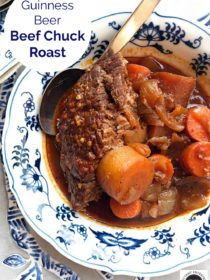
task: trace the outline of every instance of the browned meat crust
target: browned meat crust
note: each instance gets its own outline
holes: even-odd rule
[[[75,85],[64,103],[62,112],[57,121],[57,132],[56,139],[59,145],[60,151],[60,164],[68,183],[68,190],[71,195],[70,200],[75,210],[82,210],[87,206],[90,201],[96,201],[100,198],[102,191],[96,180],[96,170],[99,162],[106,152],[116,147],[124,145],[123,135],[126,130],[130,130],[138,126],[138,121],[136,105],[137,94],[133,91],[127,76],[126,62],[122,56],[118,53],[103,60],[94,65],[91,70],[86,72]],[[133,119],[137,120],[133,123]]]

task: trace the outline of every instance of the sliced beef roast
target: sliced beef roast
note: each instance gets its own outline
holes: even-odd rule
[[[105,154],[109,150],[124,144],[123,137],[125,131],[135,129],[139,127],[139,123],[137,115],[136,101],[137,95],[133,90],[127,76],[126,60],[118,52],[118,54],[107,57],[97,63],[78,80],[63,103],[62,111],[58,117],[57,124],[57,133],[56,138],[60,151],[60,164],[66,178],[70,195],[70,200],[75,210],[82,210],[92,201],[97,201],[100,197],[102,193],[101,187],[97,184],[96,175],[96,170],[100,160]]]

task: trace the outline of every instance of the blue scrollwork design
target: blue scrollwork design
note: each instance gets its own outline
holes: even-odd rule
[[[32,190],[35,194],[36,191],[42,192],[46,197],[47,198],[47,202],[39,205],[38,210],[37,208],[38,213],[37,218],[38,220],[42,221],[42,212],[43,208],[47,206],[49,207],[56,212],[57,211],[53,208],[49,199],[49,195],[48,184],[44,176],[42,175],[40,167],[41,161],[41,154],[38,149],[36,149],[35,154],[37,157],[33,165],[29,163],[29,151],[25,146],[28,139],[28,129],[25,127],[18,127],[18,131],[23,134],[23,137],[21,141],[21,145],[15,145],[13,150],[12,153],[13,155],[12,160],[14,161],[13,168],[18,167],[22,168],[22,174],[20,177],[22,181],[22,185],[26,186],[27,191],[28,190]]]
[[[81,237],[84,242],[85,242],[88,236],[87,232],[87,228],[83,225],[80,225],[72,223],[71,222],[70,226],[62,225],[62,227],[61,229],[57,231],[58,236],[55,238],[60,241],[59,242],[64,244],[66,248],[74,242],[75,242],[75,235],[77,235],[77,239],[80,240],[82,240],[78,237]]]
[[[75,65],[79,63],[86,58],[87,58],[87,57],[95,47],[94,45],[98,42],[98,39],[95,33],[92,30],[91,35],[91,37],[89,43],[89,45],[87,49],[80,59],[71,65],[70,68],[75,66]]]
[[[17,128],[18,130],[23,136],[21,140],[21,144],[15,145],[12,152],[13,168],[19,167],[22,171],[20,177],[23,186],[25,186],[28,191],[32,190],[35,194],[38,191],[45,195],[46,199],[46,202],[39,205],[37,209],[37,220],[42,221],[42,212],[45,207],[49,207],[54,211],[58,220],[60,217],[64,220],[72,220],[72,218],[77,218],[77,214],[68,207],[64,205],[55,207],[56,209],[53,207],[49,198],[49,194],[48,183],[46,179],[42,174],[40,166],[41,164],[41,153],[37,148],[35,151],[36,158],[33,164],[31,164],[29,156],[30,152],[26,145],[29,135],[28,126],[32,132],[33,130],[38,131],[39,127],[38,119],[36,115],[30,116],[29,114],[35,110],[35,104],[33,99],[33,95],[29,92],[22,92],[21,96],[27,95],[28,97],[23,105],[25,117],[26,127],[22,126]]]
[[[97,231],[97,232],[90,228],[90,229],[94,234],[96,237],[100,242],[101,243],[106,244],[106,246],[117,246],[126,250],[132,250],[137,248],[141,246],[141,244],[145,243],[148,240],[146,239],[137,239],[126,237],[123,236],[123,231],[115,233],[115,236],[112,234],[104,232],[101,232]]]
[[[95,236],[100,242],[100,244],[102,244],[106,246],[102,246],[98,244],[96,244],[96,248],[93,249],[91,257],[88,259],[97,259],[101,261],[106,259],[106,260],[114,263],[118,263],[122,258],[123,257],[127,256],[130,254],[130,250],[134,250],[139,247],[142,247],[140,246],[148,240],[146,239],[136,239],[124,236],[124,232],[123,231],[119,232],[116,232],[115,235],[105,232],[94,231],[94,230],[90,228],[90,229]]]
[[[174,23],[170,23],[166,22],[165,25],[166,25],[165,29],[161,29],[159,25],[154,26],[153,22],[151,22],[147,25],[148,24],[144,24],[142,27],[136,34],[131,42],[136,43],[135,40],[136,39],[139,41],[145,41],[147,42],[147,46],[154,47],[160,51],[164,53],[169,54],[173,52],[169,50],[164,50],[164,48],[159,44],[156,42],[160,42],[166,40],[174,44],[175,45],[179,44],[181,42],[188,46],[189,47],[195,49],[199,47],[201,45],[202,37],[197,38],[192,41],[188,40],[185,39],[186,34],[184,30],[179,26]]]
[[[41,76],[42,76],[41,82],[43,86],[43,92],[47,86],[52,78],[56,75],[57,72],[55,72],[52,74],[49,72],[42,73],[40,72],[36,72]]]
[[[187,256],[185,257],[188,259],[190,256],[190,251],[188,247],[186,247],[182,248],[180,244],[180,247],[179,248],[181,253]]]
[[[122,26],[115,21],[111,21],[113,22],[108,23],[108,25],[117,31],[120,30],[121,27]]]
[[[91,36],[88,48],[87,49],[80,59],[77,61],[72,65],[69,67],[74,67],[75,65],[79,63],[83,60],[90,54],[93,49],[94,51],[95,46],[93,45],[97,44],[98,40],[98,39],[95,33],[92,30],[91,35]]]
[[[12,160],[14,161],[13,168],[20,166],[22,169],[22,174],[20,177],[22,180],[22,185],[26,186],[27,190],[31,190],[32,189],[34,193],[37,191],[43,192],[47,193],[47,190],[44,190],[44,183],[48,189],[47,184],[47,183],[45,179],[42,175],[40,171],[40,167],[41,155],[38,149],[36,151],[37,158],[35,161],[34,168],[33,166],[29,164],[29,151],[25,146],[26,143],[28,138],[28,132],[27,128],[23,127],[18,127],[18,129],[21,133],[25,133],[21,141],[23,145],[16,145],[14,146],[14,150],[12,152],[13,155]]]
[[[160,230],[156,230],[154,231],[154,235],[152,236],[151,237],[160,242],[158,243],[162,245],[164,244],[168,247],[161,252],[157,247],[152,247],[147,251],[144,253],[143,258],[143,262],[146,264],[150,264],[151,262],[151,260],[155,260],[165,256],[171,254],[170,249],[174,247],[174,245],[172,244],[175,233],[171,233],[171,228],[167,229],[163,229],[161,232]]]
[[[193,67],[192,68],[195,72],[197,77],[201,75],[207,75],[208,66],[210,66],[210,55],[206,54],[208,53],[204,53],[202,54],[198,54],[198,56],[197,58],[193,58],[191,63],[189,64]]]
[[[22,181],[22,185],[24,185],[28,191],[32,190],[35,194],[38,191],[44,194],[46,198],[46,202],[39,205],[37,211],[37,217],[36,215],[37,220],[42,221],[42,212],[45,207],[50,207],[54,211],[57,218],[61,217],[62,219],[66,218],[67,220],[71,220],[71,218],[77,218],[76,214],[67,206],[63,206],[55,208],[53,207],[49,198],[49,193],[48,184],[46,178],[42,174],[40,166],[41,164],[41,153],[37,148],[35,151],[36,158],[34,164],[30,164],[29,151],[28,147],[26,149],[26,144],[28,139],[28,135],[29,135],[27,127],[18,127],[18,131],[23,134],[20,145],[15,145],[12,152],[13,156],[12,158],[13,162],[13,168],[19,167],[22,171],[20,178]]]
[[[80,60],[80,61],[86,58],[91,52],[94,48],[94,46],[98,41],[98,39],[95,33],[92,31],[91,34],[91,36],[88,48],[87,49],[83,55],[82,56]]]
[[[200,216],[205,215],[210,207],[210,205],[205,208],[195,213],[191,216],[189,220],[190,222],[195,221],[198,216]]]
[[[161,52],[167,54],[169,54],[174,53],[170,50],[162,48],[164,47],[159,43],[165,40],[169,41],[170,42],[175,45],[179,44],[181,42],[185,44],[187,46],[191,48],[196,49],[200,46],[203,38],[201,37],[196,38],[192,41],[185,38],[186,34],[184,30],[174,22],[173,23],[165,22],[165,28],[161,29],[160,25],[156,25],[155,26],[153,22],[151,22],[147,24],[143,24],[141,28],[139,29],[130,42],[134,44],[135,45],[142,47],[153,47],[157,49]],[[113,29],[117,30],[121,27],[120,26],[116,21],[114,21],[107,24]]]
[[[195,49],[199,47],[203,38],[201,37],[194,39],[193,41],[187,40],[184,39],[186,35],[185,31],[179,26],[174,23],[171,24],[166,22],[166,27],[163,33],[163,37],[165,37],[165,39],[171,42],[175,45],[180,44],[178,43],[182,42],[191,48]]]
[[[99,59],[104,52],[108,45],[109,45],[109,41],[107,40],[103,40],[103,42],[102,40],[98,46],[97,44],[96,50],[94,52],[93,60],[95,59]]]
[[[56,209],[56,218],[59,219],[61,218],[63,221],[69,220],[67,221],[72,221],[72,218],[78,218],[78,216],[76,212],[72,210],[71,210],[69,206],[63,204],[62,206],[57,206]]]
[[[199,240],[201,245],[206,247],[207,243],[210,243],[210,215],[208,218],[208,225],[205,224],[207,223],[203,223],[203,225],[197,229],[194,230],[194,237],[190,238],[187,239],[187,242],[191,245],[197,240]]]
[[[28,138],[28,131],[26,128],[22,127],[18,127],[18,132],[19,130],[22,134],[23,133],[25,129],[25,133],[22,139],[21,140],[21,145],[15,145],[13,150],[12,153],[13,155],[12,160],[14,161],[13,168],[21,166],[25,171],[26,167],[24,167],[24,164],[28,164],[29,162],[29,151],[25,146],[26,143]]]

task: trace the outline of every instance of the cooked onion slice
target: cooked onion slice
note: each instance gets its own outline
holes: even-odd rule
[[[166,108],[164,97],[162,91],[158,86],[158,80],[152,79],[148,80],[144,80],[140,85],[140,101],[144,106],[140,105],[139,108],[140,114],[144,115],[144,119],[147,114],[146,121],[149,119],[149,120],[148,124],[153,125],[157,125],[161,126],[161,122],[173,130],[179,132],[183,130],[184,130],[184,121],[187,111],[184,107],[180,106],[180,105],[175,107],[175,108],[172,112],[168,112]],[[155,122],[150,120],[151,116],[157,120]],[[157,114],[159,119],[159,123],[158,125]],[[145,106],[147,110],[144,109]],[[150,118],[147,117],[149,116]]]

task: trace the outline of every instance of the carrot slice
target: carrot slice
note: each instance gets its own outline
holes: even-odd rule
[[[186,131],[191,138],[197,141],[210,141],[210,109],[209,109],[206,107],[201,105],[199,106],[194,107],[190,109],[189,109],[186,121],[185,128],[186,126]]]
[[[155,171],[154,180],[159,183],[164,184],[165,184],[170,180],[173,175],[174,171],[173,166],[170,160],[170,159],[163,155],[159,154],[153,154],[149,159],[153,162]]]
[[[189,173],[196,176],[201,177],[209,177],[210,175],[210,143],[208,142],[196,142],[191,144],[183,150],[180,156],[180,162],[182,167]]]
[[[174,99],[175,105],[180,105],[184,107],[186,107],[189,98],[191,94],[195,87],[196,81],[196,79],[192,77],[187,77],[170,73],[166,72],[157,72],[153,74],[152,73],[152,78],[158,80],[159,82],[158,87],[162,90],[165,95],[172,95]]]
[[[139,86],[142,79],[143,78],[147,77],[151,72],[149,68],[136,64],[129,64],[127,65],[128,75],[128,79],[131,81],[134,91],[138,92],[139,90]]]
[[[142,155],[142,156],[147,157],[151,154],[151,151],[148,145],[147,144],[137,143],[129,143],[128,146],[132,148],[137,152]]]
[[[130,219],[135,217],[140,214],[142,206],[141,207],[141,203],[139,199],[131,203],[126,205],[122,205],[118,202],[112,198],[110,200],[110,207],[114,215],[118,217],[118,218],[125,219]]]

